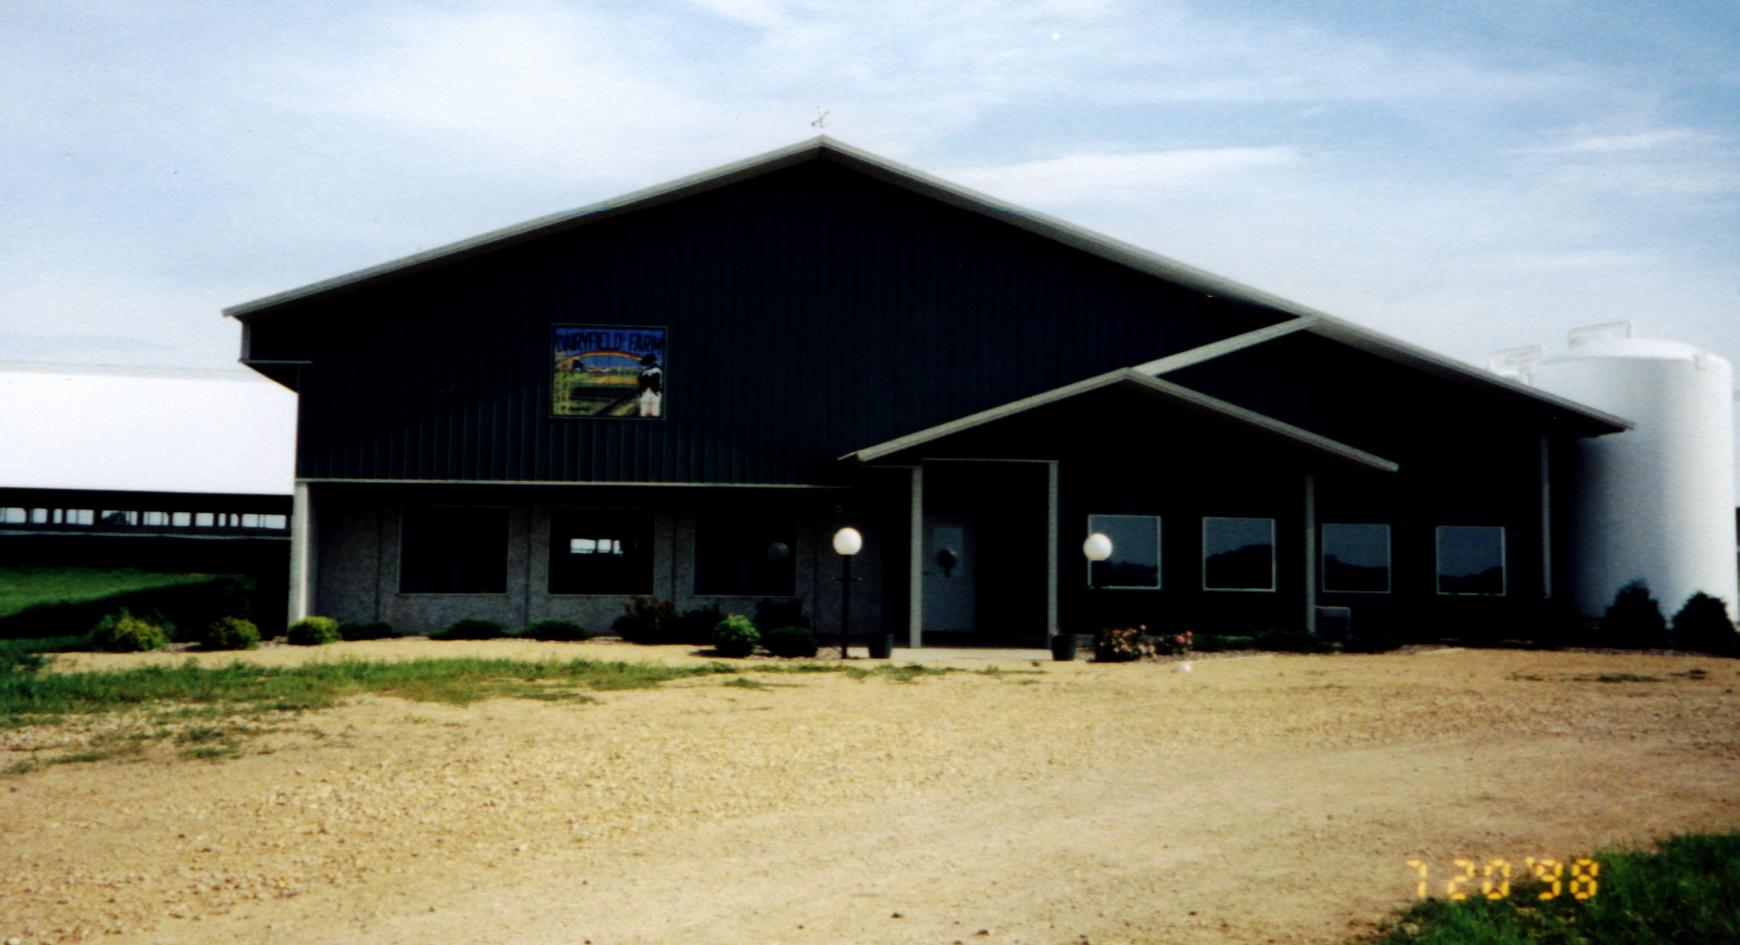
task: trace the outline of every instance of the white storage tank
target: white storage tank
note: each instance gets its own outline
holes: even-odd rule
[[[1567,573],[1572,585],[1564,590],[1581,613],[1598,617],[1625,583],[1643,578],[1669,618],[1698,590],[1722,599],[1733,616],[1737,597],[1732,370],[1726,359],[1681,342],[1633,337],[1629,321],[1573,329],[1565,352],[1538,360],[1513,357],[1509,366],[1522,381],[1635,422],[1633,431],[1579,440],[1568,521]]]

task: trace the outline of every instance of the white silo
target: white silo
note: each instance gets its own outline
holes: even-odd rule
[[[1732,371],[1727,360],[1682,342],[1632,337],[1630,321],[1573,329],[1567,351],[1539,360],[1524,358],[1512,368],[1527,383],[1635,422],[1635,430],[1578,441],[1568,526],[1568,594],[1580,613],[1600,615],[1620,587],[1633,579],[1644,579],[1670,619],[1692,593],[1702,591],[1723,600],[1733,615],[1737,598]]]

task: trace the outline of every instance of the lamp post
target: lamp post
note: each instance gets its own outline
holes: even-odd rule
[[[1092,592],[1099,590],[1099,583],[1092,565],[1106,561],[1111,557],[1114,549],[1113,543],[1109,536],[1101,532],[1092,532],[1083,542],[1082,551],[1089,564],[1090,601],[1097,604],[1097,595]],[[1097,640],[1099,629],[1097,625],[1100,621],[1096,619],[1094,632]],[[1090,604],[1090,612],[1094,604]]]
[[[1101,532],[1095,532],[1088,535],[1082,546],[1083,554],[1090,563],[1099,563],[1109,559],[1113,551],[1113,544],[1109,536]]]
[[[842,587],[840,649],[841,660],[845,660],[848,656],[851,570],[852,559],[863,547],[863,536],[852,526],[846,526],[839,529],[833,537],[832,548],[842,559]]]

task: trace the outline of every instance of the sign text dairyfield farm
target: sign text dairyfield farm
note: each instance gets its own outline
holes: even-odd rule
[[[553,327],[552,415],[562,417],[663,418],[668,384],[666,372],[667,331],[664,327],[557,325]]]

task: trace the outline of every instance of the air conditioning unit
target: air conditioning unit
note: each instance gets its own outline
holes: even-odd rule
[[[1335,642],[1345,642],[1351,638],[1351,608],[1344,606],[1317,606],[1316,611],[1316,636],[1321,640]]]

